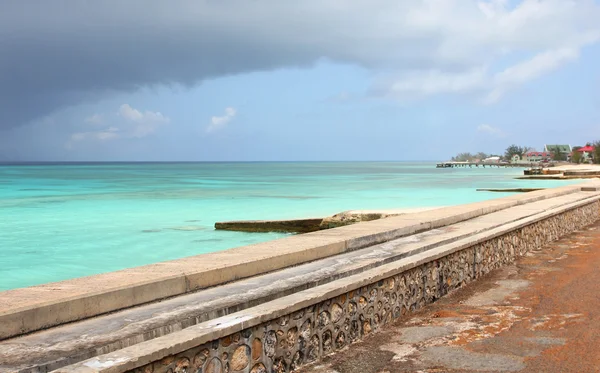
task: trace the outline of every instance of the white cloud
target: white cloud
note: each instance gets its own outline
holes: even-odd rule
[[[505,137],[505,136],[504,132],[500,129],[492,126],[488,124],[482,124],[477,127],[477,131],[483,133],[494,136],[499,137]]]
[[[96,131],[80,132],[72,134],[67,144],[67,148],[71,148],[75,142],[78,142],[90,139],[101,141],[105,141],[115,139],[119,137],[119,129],[116,127],[109,127],[100,131]]]
[[[97,125],[104,123],[103,122],[103,116],[100,114],[95,114],[85,118],[84,122],[92,124]]]
[[[479,68],[468,71],[455,73],[449,73],[438,70],[421,71],[409,72],[398,78],[398,80],[392,82],[388,92],[401,99],[416,98],[440,94],[465,93],[482,90],[485,88],[486,74],[485,68]]]
[[[70,138],[67,144],[67,148],[71,148],[75,142],[80,142],[86,140],[106,141],[124,138],[140,138],[145,137],[157,131],[161,126],[169,123],[171,119],[158,112],[147,111],[143,113],[127,104],[122,104],[117,112],[117,116],[123,118],[124,122],[119,127],[111,126],[101,130],[95,131],[84,131],[73,133]],[[104,123],[104,115],[100,114],[95,114],[84,119],[86,123],[96,124],[100,124]]]
[[[483,94],[483,103],[492,104],[497,102],[508,92],[519,86],[551,72],[578,58],[579,54],[579,48],[560,48],[539,53],[528,59],[522,61],[494,74],[489,73],[487,66],[481,66],[472,70],[463,72],[443,72],[438,70],[420,71],[405,74],[390,83],[385,92],[399,99],[418,98],[442,94]]]
[[[138,110],[133,108],[128,104],[122,104],[119,109],[119,115],[128,120],[135,122],[142,122],[147,123],[151,122],[158,123],[166,123],[170,122],[170,119],[159,112],[147,111],[143,113]]]
[[[206,132],[210,133],[221,129],[225,127],[235,117],[237,112],[235,108],[231,107],[226,107],[224,116],[214,116],[211,118],[211,122],[206,129]]]
[[[528,60],[523,61],[508,68],[496,74],[492,80],[492,89],[485,99],[485,103],[495,103],[508,91],[522,84],[537,78],[561,67],[561,66],[578,58],[580,52],[575,48],[560,48],[562,49],[551,50],[540,53]]]
[[[158,112],[149,111],[143,112],[133,108],[128,104],[124,104],[120,106],[118,114],[128,120],[133,126],[129,132],[130,136],[139,138],[147,136],[157,131],[160,126],[169,123],[171,119]]]
[[[378,94],[403,99],[421,98],[441,94],[477,94],[488,104],[495,103],[511,90],[553,71],[577,59],[581,49],[600,40],[600,22],[592,21],[600,17],[600,9],[594,1],[586,0],[576,2],[568,0],[522,0],[512,7],[508,0],[494,0],[486,1],[431,0],[420,2],[411,12],[413,19],[407,22],[425,32],[435,27],[440,29],[439,40],[429,47],[426,42],[420,49],[415,46],[417,53],[425,53],[427,61],[438,60],[431,67],[424,63],[423,67],[401,68],[399,72],[380,81],[375,90]],[[517,60],[520,56],[521,61],[499,69],[503,62]]]

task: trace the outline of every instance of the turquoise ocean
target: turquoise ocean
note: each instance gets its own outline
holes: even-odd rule
[[[226,249],[279,238],[286,235],[277,233],[248,233],[217,231],[213,229],[215,221],[253,219],[277,219],[325,216],[352,209],[381,209],[456,205],[501,197],[509,194],[474,191],[479,188],[554,187],[577,181],[515,180],[515,176],[522,175],[523,169],[472,168],[458,169],[436,169],[434,163],[380,162],[291,163],[147,163],[0,165],[0,291],[89,275]]]

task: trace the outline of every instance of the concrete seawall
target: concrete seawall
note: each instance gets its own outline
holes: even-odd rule
[[[411,214],[410,219],[400,216],[305,234],[248,246],[103,274],[26,288],[0,292],[0,340],[19,335],[171,297],[177,296],[233,281],[336,255],[423,231],[437,228],[516,206],[578,192],[582,189],[574,185],[487,201]]]
[[[528,251],[592,223],[600,218],[600,188],[598,183],[533,192],[480,203],[399,216],[295,237],[305,246],[296,248],[294,258],[278,265],[279,271],[264,267],[256,268],[253,275],[236,273],[240,267],[234,261],[220,271],[232,271],[235,281],[224,285],[223,277],[204,282],[222,285],[209,289],[187,285],[186,289],[196,289],[195,293],[16,338],[20,330],[36,330],[49,318],[35,305],[44,304],[42,298],[12,309],[2,301],[18,294],[42,294],[25,289],[0,293],[1,317],[8,315],[0,327],[4,335],[12,338],[0,343],[0,371],[45,371],[56,368],[65,372],[190,372],[286,372],[342,348],[401,316],[419,308],[507,263]],[[72,316],[52,315],[54,325],[63,324],[67,318],[82,319],[103,313],[93,307],[82,313],[67,306],[76,304],[78,298],[59,298],[54,303]],[[340,249],[321,252],[314,243],[322,240],[330,247],[341,241]],[[271,248],[285,248],[290,240],[275,243]],[[208,255],[189,259],[195,264],[201,263],[200,258],[215,258]],[[84,295],[79,298],[88,296],[107,297],[100,293]],[[148,282],[149,289],[162,283]],[[131,307],[130,301],[119,308]],[[123,324],[115,327],[120,316]],[[253,287],[263,291],[249,291]],[[279,254],[272,250],[271,257]]]

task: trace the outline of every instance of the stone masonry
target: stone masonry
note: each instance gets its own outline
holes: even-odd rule
[[[600,218],[600,202],[595,202],[535,223],[393,276],[386,279],[303,309],[299,311],[211,342],[136,369],[134,373],[235,373],[253,373],[290,372],[305,364],[316,361],[323,356],[334,352],[397,319],[435,301],[450,292],[496,269],[513,262],[519,256],[593,223]]]

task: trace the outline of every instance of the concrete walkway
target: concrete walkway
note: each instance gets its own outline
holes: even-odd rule
[[[337,354],[327,357],[318,365],[301,369],[301,373],[382,373],[417,372],[600,372],[600,332],[600,222],[586,230],[572,235],[518,260],[516,265],[499,270],[426,308],[412,317],[402,320]]]

